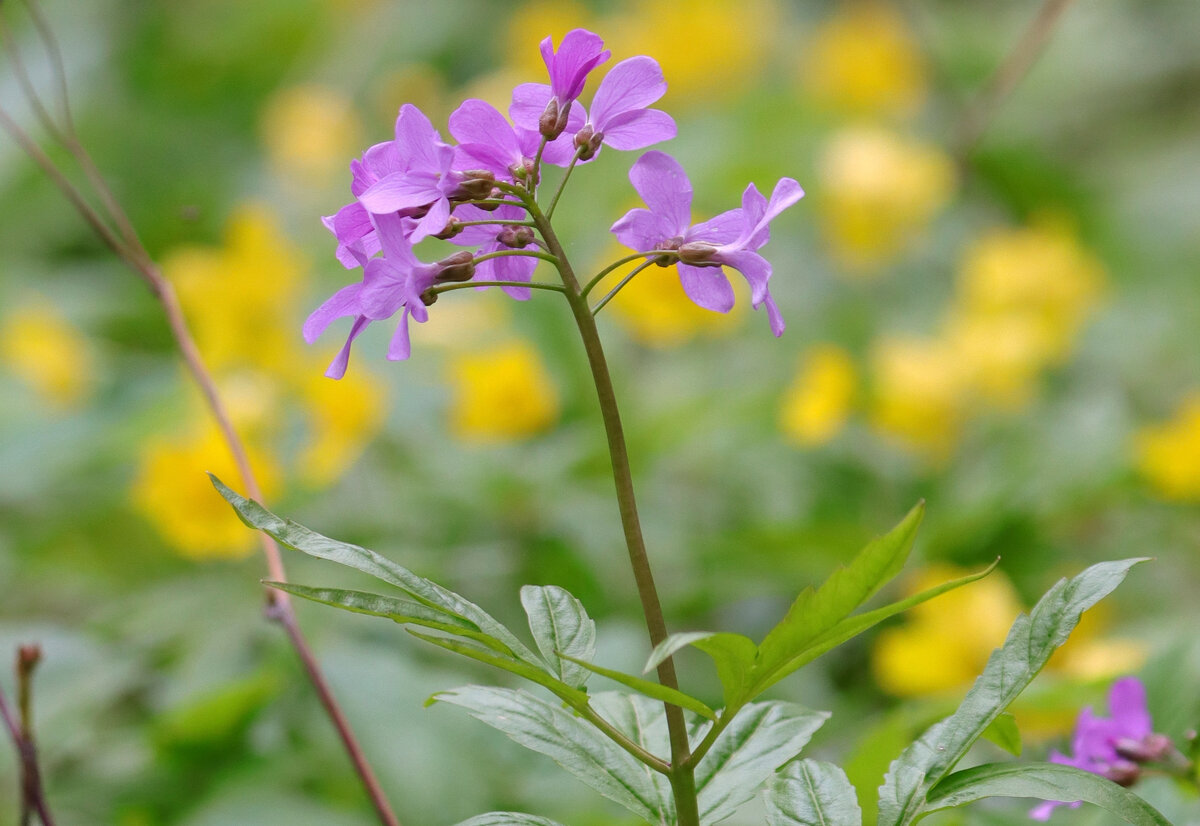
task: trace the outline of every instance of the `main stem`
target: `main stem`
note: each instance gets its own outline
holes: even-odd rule
[[[656,646],[668,637],[664,615],[647,554],[639,520],[627,448],[614,388],[596,323],[573,269],[552,226],[532,197],[527,197],[526,206],[550,252],[558,259],[558,268],[566,289],[565,293],[584,344],[597,392],[609,448],[618,503],[627,549],[652,646]],[[665,702],[671,752],[670,781],[676,808],[678,826],[700,826],[693,767],[682,708]],[[679,686],[672,658],[667,658],[656,669],[661,685],[678,690]]]

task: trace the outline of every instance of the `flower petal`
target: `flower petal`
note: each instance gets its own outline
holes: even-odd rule
[[[744,276],[750,285],[752,305],[756,308],[762,304],[769,296],[768,283],[772,273],[772,266],[768,261],[756,252],[745,250],[746,251],[718,252],[715,257],[716,260],[737,270]]]
[[[442,142],[438,133],[427,116],[417,107],[412,104],[404,104],[397,119],[395,129],[395,139],[400,158],[408,170],[440,171],[443,161],[443,155],[439,150],[439,146]]]
[[[603,134],[603,143],[619,151],[637,150],[656,143],[672,139],[677,135],[676,124],[671,116],[659,110],[645,109],[627,113],[613,119],[606,128],[600,130]]]
[[[690,183],[681,165],[671,155],[658,151],[651,151],[642,155],[631,168],[629,175],[632,184],[652,212],[661,217],[670,231],[664,238],[682,235],[686,230],[690,221],[690,213],[693,191]]]
[[[610,229],[616,236],[620,243],[636,251],[648,251],[656,248],[664,241],[673,237],[676,233],[676,227],[665,217],[643,208],[634,208],[615,222]]]
[[[366,328],[371,322],[364,316],[359,316],[355,321],[343,346],[330,364],[325,373],[327,377],[334,379],[341,379],[347,370],[351,347],[354,341]]]
[[[360,314],[360,295],[363,285],[361,281],[343,287],[323,303],[306,319],[302,329],[303,339],[311,345],[327,328],[336,319]]]
[[[523,83],[514,88],[509,109],[509,115],[513,123],[526,130],[537,133],[539,128],[539,119],[553,96],[551,88],[547,84]]]
[[[731,243],[737,239],[745,225],[745,218],[744,211],[739,207],[720,214],[704,222],[695,225],[688,229],[684,237],[684,242],[695,241],[700,241],[720,246]]]
[[[735,295],[731,285],[720,266],[700,267],[678,263],[677,267],[683,289],[690,299],[700,307],[717,312],[728,313],[734,305]]]
[[[657,101],[665,94],[667,87],[659,63],[647,56],[636,56],[620,62],[611,69],[601,82],[591,103],[591,121],[596,130],[609,133],[608,125],[614,117],[637,110],[643,110]]]
[[[451,212],[448,199],[440,197],[431,204],[428,212],[418,221],[413,229],[409,238],[410,242],[414,244],[429,236],[441,233],[445,228]]]
[[[610,57],[611,53],[603,48],[603,38],[582,28],[569,31],[563,38],[556,53],[549,57],[547,55],[550,44],[547,39],[542,41],[541,51],[549,73],[553,93],[561,103],[577,98],[583,89],[588,73]]]
[[[411,346],[408,323],[409,312],[406,307],[389,344],[387,355],[387,359],[393,361],[399,361],[408,359],[411,353]]]
[[[1146,703],[1146,693],[1141,681],[1134,677],[1127,677],[1116,681],[1110,689],[1109,700],[1109,709],[1114,722],[1120,730],[1120,736],[1139,740],[1152,733],[1152,722]]]

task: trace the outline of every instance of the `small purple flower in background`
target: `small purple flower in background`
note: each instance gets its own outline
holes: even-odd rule
[[[592,102],[591,113],[585,126],[573,136],[574,147],[584,150],[580,158],[587,161],[597,154],[602,143],[617,150],[626,151],[639,149],[676,137],[676,126],[671,116],[662,111],[647,108],[665,94],[667,88],[660,65],[648,56],[637,56],[623,61],[612,68],[601,82]]]
[[[782,335],[785,325],[767,287],[773,268],[757,251],[769,241],[769,222],[804,195],[796,180],[784,178],[777,183],[769,201],[752,184],[744,191],[742,208],[728,211],[700,224],[690,225],[690,211],[693,191],[685,172],[673,157],[658,151],[644,153],[631,168],[630,181],[650,209],[636,208],[614,223],[611,230],[624,245],[639,251],[676,250],[679,255],[678,271],[684,291],[693,302],[705,309],[726,313],[734,306],[734,291],[720,266],[729,266],[741,272],[751,286],[751,300],[754,307],[766,306],[773,335]]]
[[[1073,756],[1052,751],[1048,762],[1070,766],[1103,776],[1123,786],[1131,786],[1141,774],[1140,764],[1162,760],[1173,749],[1168,737],[1153,732],[1143,684],[1136,677],[1126,677],[1115,682],[1110,690],[1109,701],[1110,718],[1097,717],[1089,706],[1081,711],[1072,740]],[[1046,801],[1031,810],[1030,818],[1046,821],[1058,806],[1067,805],[1077,809],[1082,802]]]
[[[514,89],[511,113],[518,126],[538,132],[550,142],[560,136],[566,128],[575,101],[582,92],[588,75],[594,68],[608,60],[612,52],[603,48],[603,41],[598,35],[583,29],[574,29],[564,36],[556,53],[553,49],[552,38],[548,37],[541,42],[540,49],[550,77],[550,84],[523,84]]]

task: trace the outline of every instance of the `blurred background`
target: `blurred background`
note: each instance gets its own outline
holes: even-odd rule
[[[625,557],[594,393],[566,305],[547,292],[521,304],[489,291],[445,294],[414,333],[411,361],[385,362],[386,324],[360,338],[343,382],[321,376],[347,330],[337,325],[312,348],[299,338],[304,316],[349,280],[320,221],[350,199],[348,161],[390,136],[399,105],[417,103],[439,126],[465,96],[505,107],[516,82],[545,81],[537,41],[582,25],[603,35],[617,60],[648,53],[663,65],[680,137],[665,147],[689,170],[698,221],[739,204],[744,185],[796,177],[809,194],[774,223],[772,289],[789,327],[777,341],[743,289],[728,317],[691,306],[671,269],[647,269],[600,316],[625,416],[647,538],[672,630],[729,629],[759,637],[795,597],[924,498],[929,509],[911,565],[891,596],[1002,559],[996,573],[855,641],[774,688],[773,695],[835,712],[809,752],[847,763],[872,818],[873,789],[909,737],[954,707],[1014,618],[1056,580],[1099,560],[1152,555],[1083,625],[1015,709],[1029,760],[1065,746],[1080,705],[1102,705],[1112,678],[1136,672],[1147,681],[1157,728],[1179,738],[1200,719],[1197,587],[1200,583],[1200,140],[1200,5],[1187,0],[1072,5],[1037,64],[965,152],[971,105],[1041,7],[1041,3],[738,0],[495,3],[346,0],[44,0],[62,47],[80,134],[182,299],[200,346],[250,443],[272,508],[324,533],[371,547],[520,624],[519,585],[556,583],[574,592],[600,622],[600,664],[638,672],[649,651]],[[62,824],[371,824],[361,790],[282,633],[263,620],[256,541],[211,489],[203,470],[237,481],[231,463],[184,373],[157,305],[6,136],[0,154],[0,682],[12,696],[8,658],[18,642],[40,642],[46,658],[36,677],[37,729],[51,804]],[[403,823],[446,824],[495,808],[528,811],[578,826],[629,822],[616,807],[456,709],[422,704],[436,690],[501,678],[422,647],[391,623],[301,604],[300,618]],[[574,174],[557,216],[577,269],[594,272],[623,252],[606,229],[638,201],[625,176],[636,155],[609,150]],[[3,9],[35,83],[50,95],[53,76],[20,3]],[[943,816],[940,822],[1021,823],[1029,807],[1006,800]],[[293,581],[363,587],[363,580],[289,554]],[[1162,779],[1138,788],[1177,823],[1196,803]],[[716,703],[720,689],[705,659],[682,653],[685,686]],[[0,825],[15,824],[16,760],[0,746]],[[0,102],[42,141],[6,64]],[[1088,808],[1055,813],[1060,823],[1104,823]],[[762,822],[753,810],[728,823]]]

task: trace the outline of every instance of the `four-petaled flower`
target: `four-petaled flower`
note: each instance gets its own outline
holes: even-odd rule
[[[680,164],[673,157],[658,151],[644,153],[631,168],[630,181],[650,209],[635,208],[613,224],[611,230],[623,244],[638,251],[673,250],[678,254],[678,269],[683,290],[695,304],[710,310],[727,313],[733,306],[735,298],[732,287],[721,268],[723,264],[741,272],[750,285],[752,306],[766,306],[773,335],[782,335],[785,325],[767,286],[772,273],[771,265],[756,251],[769,241],[769,224],[778,214],[801,198],[804,192],[795,180],[785,177],[777,183],[768,201],[751,183],[744,192],[741,208],[728,211],[702,223],[691,225],[692,187]]]
[[[1089,706],[1081,711],[1072,739],[1072,755],[1065,755],[1057,751],[1051,751],[1050,762],[1073,767],[1103,776],[1125,786],[1131,785],[1140,777],[1140,763],[1160,760],[1171,750],[1168,737],[1153,732],[1151,719],[1147,706],[1144,686],[1136,677],[1126,677],[1115,682],[1110,690],[1109,709],[1112,716],[1108,718],[1095,715]],[[1082,802],[1047,801],[1032,809],[1029,816],[1037,820],[1047,820],[1057,806],[1068,805],[1076,809]]]
[[[608,60],[612,52],[603,48],[603,41],[598,35],[583,29],[574,29],[564,36],[556,53],[553,48],[552,38],[547,37],[540,44],[541,53],[549,74],[550,84],[522,84],[514,90],[511,114],[518,125],[524,128],[537,131],[548,140],[554,140],[566,129],[571,109],[582,92],[588,75],[594,68]]]
[[[665,94],[667,87],[659,64],[648,56],[637,56],[623,61],[612,68],[600,83],[593,100],[588,121],[573,137],[574,146],[582,150],[581,159],[586,160],[596,156],[602,143],[622,151],[639,149],[676,137],[676,126],[671,116],[662,111],[648,108]]]

